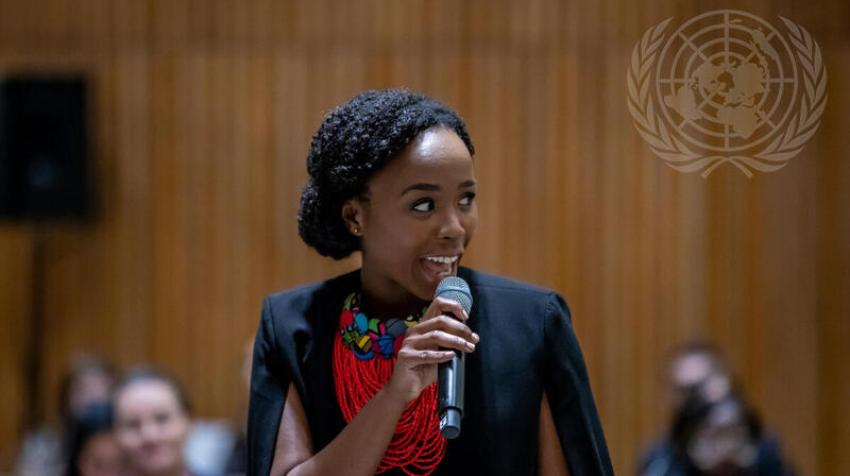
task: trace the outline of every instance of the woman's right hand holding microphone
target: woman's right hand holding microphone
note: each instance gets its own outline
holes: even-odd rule
[[[465,323],[470,317],[456,301],[436,297],[417,324],[408,328],[402,345],[398,352],[392,375],[385,386],[388,391],[401,398],[406,404],[417,398],[421,391],[436,381],[438,364],[451,360],[455,354],[454,350],[470,353],[474,351],[479,338]],[[458,316],[456,320],[451,315]]]

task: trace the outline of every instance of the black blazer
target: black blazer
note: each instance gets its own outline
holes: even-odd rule
[[[580,348],[572,327],[569,310],[563,298],[555,292],[461,267],[458,274],[469,283],[474,302],[468,325],[482,338],[475,351],[466,357],[465,410],[461,437],[448,441],[445,457],[434,475],[534,475],[538,469],[538,435],[541,397],[546,392],[567,464],[573,476],[614,474],[612,468]],[[279,423],[289,385],[293,383],[304,405],[316,452],[332,441],[346,425],[333,392],[332,343],[343,301],[348,294],[360,289],[359,270],[324,282],[304,286],[271,295],[265,299],[254,349],[248,428],[248,475],[267,475],[270,471]]]

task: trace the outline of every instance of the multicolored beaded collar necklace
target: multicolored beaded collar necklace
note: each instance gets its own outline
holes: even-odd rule
[[[360,296],[356,293],[351,293],[345,301],[340,318],[340,331],[344,344],[351,349],[356,357],[361,360],[371,360],[375,355],[387,359],[391,359],[400,348],[407,328],[411,327],[417,324],[425,309],[417,315],[410,315],[403,319],[391,319],[384,321],[374,318],[370,319],[360,311]]]
[[[360,295],[352,292],[346,299],[339,320],[333,351],[333,370],[337,399],[345,421],[350,422],[365,405],[389,379],[392,373],[397,353],[403,342],[406,329],[418,323],[421,314],[400,319],[392,319],[385,321],[370,319],[360,311]],[[375,473],[380,473],[396,467],[408,475],[427,475],[433,472],[445,454],[446,440],[439,432],[436,384],[432,384],[421,392],[418,398],[408,404],[397,424],[393,437]]]

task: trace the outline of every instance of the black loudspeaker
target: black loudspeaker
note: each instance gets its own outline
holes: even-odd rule
[[[86,218],[90,216],[92,202],[90,190],[88,161],[87,100],[86,83],[82,77],[5,77],[0,84],[0,218],[41,221],[57,218]]]

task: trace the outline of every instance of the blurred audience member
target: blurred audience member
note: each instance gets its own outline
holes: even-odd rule
[[[113,396],[115,429],[117,442],[126,455],[131,472],[143,476],[185,476],[191,474],[184,463],[184,447],[190,428],[190,404],[180,384],[170,376],[153,369],[138,369],[129,373],[119,384]]]
[[[677,411],[693,395],[697,394],[707,401],[717,401],[730,394],[732,387],[732,377],[718,350],[708,343],[700,342],[694,342],[683,346],[676,351],[671,359],[668,376],[669,380],[669,391],[673,412]]]
[[[25,435],[16,465],[16,474],[23,476],[57,476],[66,472],[65,463],[67,459],[68,431],[73,420],[80,416],[83,409],[93,404],[104,403],[109,401],[114,382],[114,372],[112,366],[104,360],[90,355],[84,355],[74,359],[69,371],[61,383],[59,403],[59,414],[60,420],[58,425],[45,425]]]
[[[121,476],[126,474],[123,456],[114,438],[112,421],[113,413],[112,406],[108,403],[94,403],[79,411],[71,426],[68,450],[69,454],[66,476]]]
[[[24,436],[18,456],[14,474],[21,476],[57,476],[62,475],[65,469],[65,452],[63,446],[61,433],[54,428],[45,427],[29,433]]]
[[[115,373],[113,367],[103,359],[89,355],[85,355],[78,358],[71,370],[62,383],[60,389],[60,406],[59,410],[63,421],[70,423],[88,407],[93,404],[106,403],[110,401],[115,382]]]
[[[228,470],[228,465],[235,444],[236,434],[229,423],[220,421],[204,421],[194,423],[187,440],[186,448],[184,453],[187,467],[193,475],[202,476],[223,476],[231,474]],[[235,474],[245,474],[243,470]]]
[[[645,476],[784,476],[792,473],[782,462],[778,445],[775,440],[764,438],[760,424],[754,413],[735,394],[730,394],[716,401],[706,401],[698,394],[693,394],[681,407],[674,418],[670,434],[670,441],[650,456],[641,473]]]
[[[639,472],[640,476],[784,476],[794,474],[782,463],[778,442],[763,435],[761,425],[755,414],[742,399],[733,386],[733,378],[718,351],[706,343],[693,343],[680,348],[671,359],[669,374],[669,385],[673,414],[668,435],[655,443],[643,457]]]

